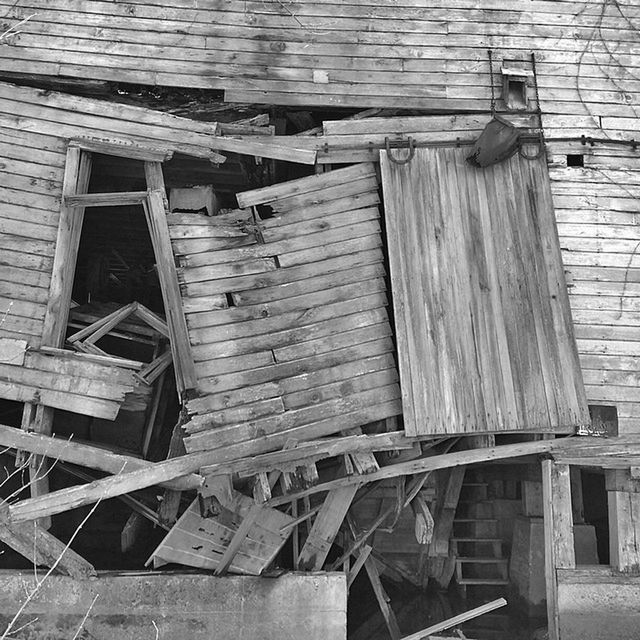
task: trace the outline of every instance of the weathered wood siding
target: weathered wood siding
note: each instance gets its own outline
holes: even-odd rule
[[[206,157],[210,154],[210,136],[216,133],[216,124],[199,123],[145,109],[0,83],[0,154],[2,158],[0,169],[0,336],[26,339],[31,346],[38,346],[42,335],[44,317],[49,294],[58,227],[66,151],[69,139],[89,139],[128,145],[138,145],[184,151]]]
[[[410,435],[511,430],[570,431],[589,422],[554,220],[545,157],[527,161],[517,154],[509,160],[484,169],[472,167],[466,160],[470,150],[451,148],[418,149],[406,165],[392,160],[407,151],[381,152],[384,200],[402,391],[405,431]]]
[[[3,68],[8,71],[103,79],[138,83],[224,89],[228,100],[313,105],[386,106],[425,108],[487,110],[491,99],[487,49],[494,49],[497,59],[527,57],[532,50],[537,53],[542,104],[545,113],[578,116],[635,117],[631,105],[637,103],[637,27],[640,7],[631,2],[548,0],[484,0],[480,3],[469,0],[349,0],[298,0],[290,2],[231,0],[204,3],[197,0],[132,0],[125,2],[97,0],[0,0],[3,21],[10,24],[32,16],[0,50]],[[623,123],[614,120],[602,123],[608,129],[626,128]]]
[[[363,164],[238,195],[239,202],[246,207],[265,202],[273,208],[273,217],[250,219],[236,222],[232,214],[220,218],[189,214],[169,215],[173,249],[180,263],[183,300],[195,362],[199,396],[187,404],[193,418],[185,426],[187,451],[210,449],[236,443],[250,453],[282,447],[289,438],[310,439],[400,414],[398,376],[394,360],[392,334],[386,308],[387,301],[376,175],[373,165]]]
[[[633,149],[603,145],[589,146],[551,144],[550,175],[563,259],[566,269],[573,320],[589,404],[617,406],[620,432],[639,431],[640,425],[640,268],[640,154]],[[584,167],[567,166],[567,154],[583,156]]]

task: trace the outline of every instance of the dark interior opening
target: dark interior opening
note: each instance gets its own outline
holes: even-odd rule
[[[590,433],[594,435],[613,436],[618,436],[618,418],[616,406],[598,405],[589,405],[589,410],[591,421],[591,429]]]
[[[594,526],[599,564],[609,565],[609,524],[607,494],[605,486],[605,477],[602,470],[588,469],[581,469],[582,491],[583,497],[584,519],[585,523]]]
[[[567,158],[567,167],[584,167],[584,154],[568,154],[566,158]]]

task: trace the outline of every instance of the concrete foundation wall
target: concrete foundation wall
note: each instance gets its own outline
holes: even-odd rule
[[[560,619],[560,640],[603,640],[611,638],[617,640],[637,640],[640,636],[640,576],[629,576],[615,573],[608,567],[601,566],[588,569],[558,570],[558,603]]]
[[[137,573],[133,574],[101,574],[98,579],[80,581],[61,576],[50,576],[13,626],[13,630],[25,625],[23,630],[8,637],[26,640],[69,640],[74,637],[87,613],[87,619],[78,638],[104,640],[273,640],[345,640],[347,592],[345,574],[286,574],[278,578],[239,577],[216,577],[209,575],[158,573]],[[33,573],[0,572],[0,625],[3,632],[35,585]]]

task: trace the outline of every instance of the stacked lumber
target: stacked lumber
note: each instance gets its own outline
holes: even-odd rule
[[[189,214],[168,215],[172,246],[180,265],[178,270],[197,379],[197,397],[186,404],[192,417],[185,427],[188,452],[247,442],[247,454],[283,447],[287,439],[308,440],[400,414],[399,391],[388,316],[376,177],[373,165],[363,164],[238,195],[242,206],[269,205],[274,215],[261,219],[249,210],[211,218]]]
[[[594,113],[589,129],[598,128],[597,115],[632,118],[638,92],[636,44],[639,8],[629,1],[622,6],[603,0],[521,0],[507,4],[498,0],[485,0],[481,6],[468,0],[391,0],[379,1],[296,0],[288,3],[237,0],[200,6],[189,0],[134,0],[125,4],[95,0],[25,0],[17,5],[11,0],[0,0],[0,9],[9,25],[28,19],[0,51],[3,69],[14,72],[110,80],[153,85],[223,89],[228,101],[298,105],[379,106],[457,111],[488,110],[491,98],[487,49],[494,49],[497,59],[527,59],[531,51],[537,52],[541,102],[544,112],[558,114]]]

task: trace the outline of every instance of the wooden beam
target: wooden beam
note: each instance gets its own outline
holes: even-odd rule
[[[254,504],[250,509],[235,532],[228,546],[225,550],[214,572],[215,575],[224,575],[230,566],[235,556],[240,549],[249,532],[255,523],[262,510],[262,506],[258,504]]]
[[[364,545],[362,548],[356,551],[357,558],[350,570],[347,577],[347,588],[350,588],[372,552],[372,547],[368,545]]]
[[[410,475],[447,468],[506,459],[535,454],[548,453],[558,446],[559,440],[546,440],[544,441],[531,441],[508,445],[502,445],[487,449],[467,450],[421,458],[382,467],[379,471],[362,476],[351,476],[322,483],[308,489],[283,497],[272,498],[269,504],[275,506],[321,491],[327,491],[340,487],[386,479],[406,475]]]
[[[606,472],[608,503],[610,558],[610,565],[622,572],[632,574],[640,574],[640,497],[637,480],[631,478],[629,471],[610,470]]]
[[[170,342],[178,391],[182,397],[186,390],[195,389],[197,384],[195,369],[184,313],[182,307],[182,301],[166,217],[167,212],[165,204],[166,199],[161,164],[148,162],[144,164],[147,186],[151,189],[144,207],[154,250],[167,321],[170,332]]]
[[[200,472],[205,476],[221,474],[234,473],[248,476],[257,473],[274,469],[293,470],[304,463],[315,462],[324,458],[336,456],[345,453],[356,453],[400,449],[408,449],[413,446],[414,441],[407,439],[402,432],[367,435],[356,435],[301,443],[294,449],[286,449],[226,463],[220,463],[203,467]],[[203,492],[207,491],[204,485]]]
[[[437,497],[437,504],[436,511],[433,517],[435,523],[435,527],[432,540],[429,549],[429,557],[449,556],[449,540],[452,532],[453,524],[465,473],[465,467],[457,467],[450,470],[441,472],[447,475],[442,479],[440,485],[443,490],[441,496]]]
[[[503,598],[499,598],[468,611],[424,629],[408,636],[404,636],[401,640],[422,640],[427,638],[438,632],[457,626],[463,623],[502,607],[506,605],[507,601]]]
[[[69,146],[67,152],[62,191],[63,201],[61,207],[51,281],[42,337],[42,344],[47,346],[62,347],[67,324],[77,257],[84,214],[84,207],[65,204],[64,198],[87,193],[91,170],[91,159],[89,154],[76,147]]]
[[[369,556],[365,561],[364,565],[366,570],[379,606],[390,634],[392,640],[400,640],[401,634],[396,617],[390,605],[390,600],[382,585],[376,563],[373,557]]]
[[[46,457],[100,470],[113,474],[127,473],[132,470],[147,469],[154,466],[153,462],[115,453],[105,449],[61,438],[53,437],[31,432],[26,432],[16,428],[0,424],[0,446],[23,450]],[[181,490],[198,489],[203,480],[201,476],[193,474],[177,480],[173,480],[166,484],[169,488]]]
[[[117,192],[81,194],[65,196],[64,201],[65,205],[72,207],[103,207],[120,206],[141,205],[146,199],[147,195],[147,191],[138,191],[136,192]]]
[[[315,520],[311,530],[300,553],[297,569],[307,571],[317,571],[321,569],[324,563],[335,538],[357,491],[358,485],[353,485],[331,491],[327,497]]]
[[[246,454],[247,442],[210,451],[197,452],[162,462],[152,463],[146,468],[93,482],[89,485],[65,489],[43,497],[24,500],[9,507],[11,517],[18,521],[31,519],[63,511],[158,484],[169,482],[213,463],[243,458]],[[382,468],[377,472],[365,475],[342,478],[308,488],[295,494],[273,498],[268,502],[267,506],[276,506],[317,492],[346,487],[351,487],[378,480],[463,465],[509,458],[552,451],[560,440],[547,440],[505,445],[485,450],[469,450],[413,460]]]
[[[575,553],[573,547],[573,535],[570,478],[569,466],[565,465],[556,465],[552,460],[543,460],[542,465],[545,552],[545,571],[549,640],[560,640],[557,576],[556,569],[561,568],[575,568]]]
[[[161,162],[169,160],[173,157],[173,150],[132,145],[112,143],[96,140],[75,138],[70,141],[70,146],[77,147],[84,151],[130,159],[144,161]]]
[[[19,524],[0,524],[0,540],[20,554],[35,565],[46,566],[50,568],[55,564],[57,572],[80,580],[97,576],[96,572],[93,566],[83,558],[35,522]]]
[[[297,148],[275,142],[272,136],[246,136],[244,137],[211,137],[211,145],[212,149],[252,156],[267,158],[302,164],[312,165],[316,163],[317,152],[311,149],[303,148]]]

